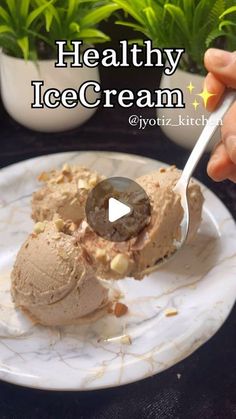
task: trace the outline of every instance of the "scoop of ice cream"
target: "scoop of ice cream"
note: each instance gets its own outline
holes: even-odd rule
[[[71,167],[67,164],[63,166],[62,170],[53,170],[49,172],[44,172],[39,176],[39,180],[43,183],[43,187],[33,194],[32,203],[32,218],[36,221],[52,220],[56,212],[63,220],[71,220],[78,225],[85,216],[85,206],[89,191],[104,178],[93,172],[88,169],[83,167]]]
[[[11,288],[12,296],[16,306],[28,313],[32,319],[41,324],[48,326],[71,324],[75,323],[79,319],[90,314],[103,307],[108,303],[108,290],[95,276],[93,271],[86,260],[86,256],[76,244],[72,236],[66,234],[62,231],[58,231],[58,226],[53,222],[36,223],[35,232],[30,235],[19,251],[12,273],[12,284]]]
[[[133,277],[139,279],[144,276],[144,271],[150,267],[154,266],[157,261],[171,254],[175,249],[174,241],[180,239],[180,226],[183,215],[183,211],[179,196],[173,192],[173,188],[180,176],[181,172],[173,167],[167,169],[161,169],[155,172],[141,177],[136,180],[145,190],[150,199],[151,209],[151,218],[149,223],[136,238],[120,243],[109,242],[98,236],[91,229],[86,222],[82,223],[79,229],[74,233],[77,240],[86,250],[98,275],[103,278],[123,278],[127,276]],[[200,224],[203,199],[200,188],[196,183],[192,181],[189,187],[190,214],[191,216],[191,237],[195,234]]]
[[[136,237],[124,242],[116,243],[107,241],[96,235],[84,221],[80,228],[75,232],[75,236],[81,246],[84,246],[92,261],[92,264],[97,271],[98,275],[103,278],[123,278],[127,276],[138,278],[144,277],[143,271],[149,267],[154,265],[157,261],[172,253],[174,249],[174,240],[180,238],[180,225],[183,215],[183,211],[180,203],[180,199],[169,187],[163,188],[158,187],[157,191],[153,191],[150,195],[151,214],[149,224]]]
[[[147,175],[140,177],[136,180],[146,191],[148,194],[152,194],[158,186],[163,187],[169,187],[173,189],[180,177],[182,172],[174,166],[171,166],[167,168],[162,168]],[[200,186],[192,179],[190,182],[188,189],[188,195],[190,215],[190,228],[189,233],[188,242],[193,239],[199,227],[202,217],[202,210],[204,199],[201,190]]]

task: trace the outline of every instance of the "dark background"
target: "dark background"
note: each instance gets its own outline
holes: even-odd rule
[[[132,384],[118,388],[83,393],[47,392],[22,388],[0,382],[0,418],[32,418],[36,419],[61,418],[79,418],[114,419],[119,418],[176,419],[180,418],[187,419],[210,419],[236,418],[236,309],[234,309],[222,328],[211,340],[184,361],[157,376]],[[145,117],[155,117],[155,110],[121,109],[100,109],[93,118],[80,128],[72,132],[57,134],[42,134],[29,131],[20,126],[9,117],[0,105],[0,168],[5,166],[29,158],[45,154],[77,150],[117,151],[138,154],[160,160],[183,168],[188,156],[189,152],[171,143],[157,127],[141,131],[128,125],[129,116],[136,113]],[[102,84],[103,88],[156,89],[161,75],[156,69],[101,69]],[[207,177],[206,166],[209,156],[205,154],[194,175],[212,190],[225,204],[236,219],[236,186],[228,181],[217,185]],[[124,29],[108,28],[113,39],[113,47],[119,38],[125,39]],[[177,379],[177,374],[181,374],[181,378]]]

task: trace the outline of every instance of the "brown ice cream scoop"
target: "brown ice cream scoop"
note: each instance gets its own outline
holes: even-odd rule
[[[85,258],[80,248],[77,247],[72,236],[58,230],[58,226],[53,222],[40,222],[36,224],[34,233],[30,235],[19,251],[12,273],[12,278],[11,293],[16,306],[24,311],[36,322],[48,326],[52,326],[70,324],[76,323],[78,319],[83,318],[100,309],[108,303],[108,290],[95,275]]]
[[[32,201],[32,217],[34,221],[52,220],[56,212],[63,220],[71,220],[78,225],[85,216],[85,206],[89,191],[99,182],[104,178],[84,167],[71,167],[66,163],[61,170],[53,170],[49,172],[43,172],[39,177],[39,181],[43,182],[43,186],[38,191],[33,194]]]
[[[146,191],[148,194],[152,195],[153,191],[155,191],[159,184],[160,188],[165,187],[169,187],[173,190],[181,176],[182,171],[178,170],[175,166],[171,166],[167,168],[162,168],[157,171],[151,172],[151,173],[138,178],[136,180]],[[201,222],[202,216],[202,210],[204,199],[201,190],[200,186],[192,179],[189,184],[188,189],[188,196],[190,215],[190,225],[189,230],[188,241],[191,241],[194,237],[198,229]]]
[[[129,276],[139,279],[145,275],[145,271],[156,264],[156,262],[172,254],[175,250],[175,241],[180,239],[180,226],[183,215],[183,209],[181,205],[180,197],[173,190],[174,186],[182,173],[174,167],[164,169],[164,168],[136,179],[136,180],[144,189],[150,198],[151,210],[151,216],[149,224],[139,233],[137,237],[127,241],[119,243],[109,242],[98,236],[91,229],[84,221],[80,227],[74,234],[77,241],[87,252],[93,266],[99,276],[107,279],[112,278],[117,279]],[[200,223],[203,201],[203,197],[199,186],[193,180],[189,187],[189,194],[191,221],[191,238],[195,235]]]

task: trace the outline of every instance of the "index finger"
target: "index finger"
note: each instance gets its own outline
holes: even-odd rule
[[[209,72],[205,79],[204,86],[207,90],[210,93],[214,95],[215,96],[210,97],[207,103],[207,109],[210,113],[211,112],[216,108],[221,99],[226,87],[222,82],[215,77],[213,73]]]
[[[236,89],[236,52],[230,52],[217,49],[211,48],[206,51],[204,58],[204,62],[205,66],[208,71],[213,73],[215,77],[219,80],[226,86],[231,88]]]

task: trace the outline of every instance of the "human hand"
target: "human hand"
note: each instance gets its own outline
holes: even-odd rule
[[[208,174],[214,181],[222,181],[226,179],[236,182],[236,101],[225,116],[221,130],[221,142],[216,147],[212,155],[207,167]],[[236,52],[232,53],[216,49],[209,49],[205,54],[205,66],[209,73],[206,77],[205,82],[205,86],[209,92],[214,94],[216,94],[209,99],[207,107],[208,111],[213,111],[219,102],[226,88],[228,87],[236,89]]]

